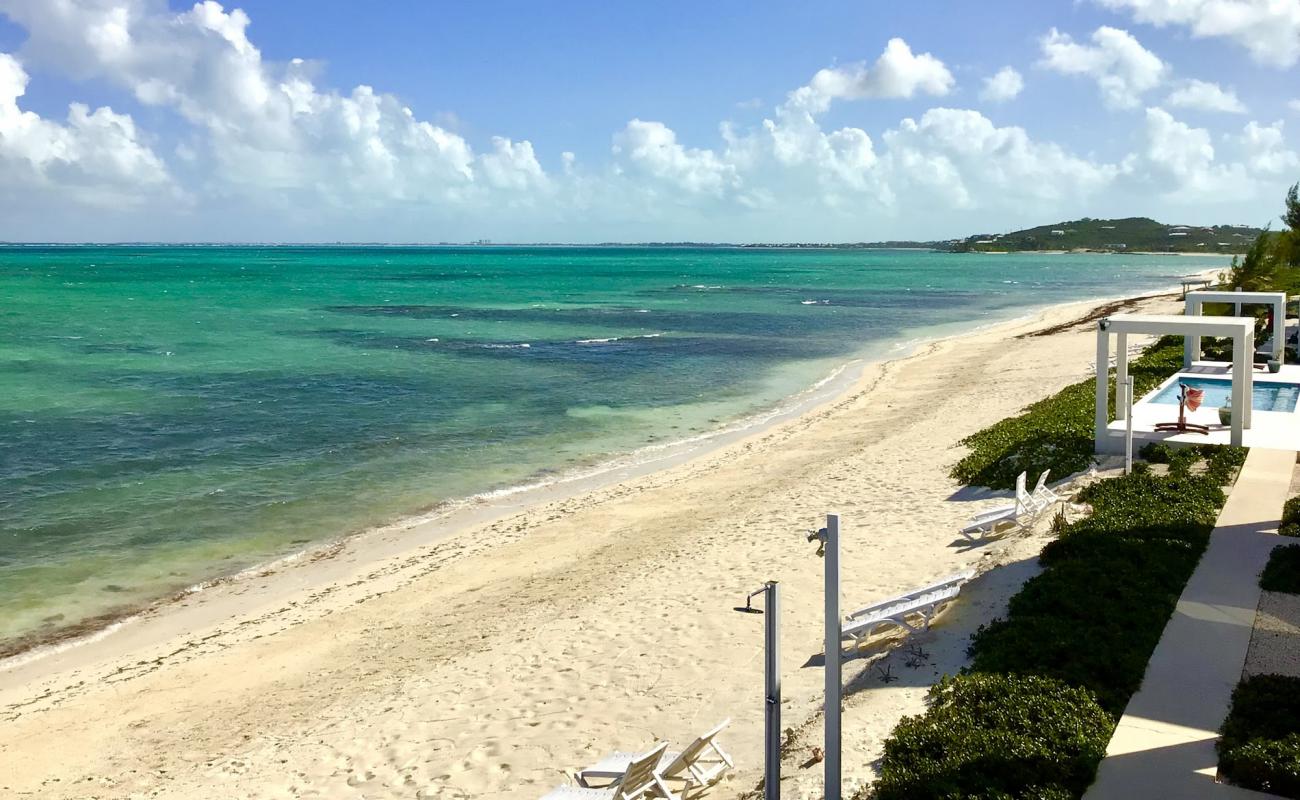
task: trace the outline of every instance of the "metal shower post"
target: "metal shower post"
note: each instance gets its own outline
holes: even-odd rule
[[[839,514],[828,514],[826,527],[810,535],[809,540],[817,539],[820,543],[818,554],[824,557],[825,640],[824,644],[825,664],[824,795],[825,800],[841,800],[841,651],[839,537]]]
[[[781,700],[779,642],[779,584],[774,580],[765,583],[765,708],[764,721],[765,743],[765,800],[780,800],[780,778]]]

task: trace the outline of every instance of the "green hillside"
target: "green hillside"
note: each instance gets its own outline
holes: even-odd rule
[[[1097,219],[1085,218],[1001,234],[976,235],[951,243],[951,248],[957,252],[1060,250],[1238,253],[1244,252],[1261,232],[1258,228],[1228,225],[1207,227],[1201,226],[1166,225],[1147,218],[1138,217],[1121,219]]]

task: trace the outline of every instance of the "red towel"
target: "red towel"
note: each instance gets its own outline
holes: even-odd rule
[[[1204,391],[1201,389],[1186,387],[1185,402],[1187,410],[1196,411],[1200,406],[1203,400]]]

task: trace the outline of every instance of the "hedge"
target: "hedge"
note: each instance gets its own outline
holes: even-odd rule
[[[875,787],[877,800],[908,800],[919,797],[1007,798],[1071,798],[1086,789],[1105,750],[1114,725],[1088,692],[1051,679],[1031,676],[971,675],[943,679],[929,692],[930,708],[925,715],[903,719],[886,743],[882,777]]]
[[[1220,758],[1220,768],[1226,777],[1239,786],[1300,799],[1300,678],[1280,675],[1258,675],[1244,679],[1233,692],[1231,708],[1223,726],[1217,746]]]
[[[1259,584],[1262,590],[1300,594],[1300,545],[1289,545],[1274,549],[1267,564],[1260,577]]]
[[[1300,496],[1288,499],[1284,505],[1279,533],[1283,535],[1294,536],[1300,536]]]
[[[1141,681],[1149,659],[1184,586],[1206,546],[1224,496],[1222,488],[1245,458],[1243,449],[1198,447],[1189,451],[1207,462],[1202,473],[1158,476],[1145,472],[1104,480],[1087,487],[1077,499],[1092,505],[1092,515],[1070,524],[1039,556],[1044,570],[1011,599],[1007,616],[978,629],[970,644],[971,665],[960,675],[946,680],[932,691],[931,706],[924,714],[903,720],[886,743],[875,790],[878,798],[1064,798],[1080,796],[1091,781],[1115,723]],[[1041,721],[1029,709],[1036,703],[1046,705]]]
[[[952,468],[951,477],[965,485],[979,485],[995,488],[1011,488],[1021,471],[1036,475],[1046,468],[1061,477],[1087,469],[1094,461],[1094,429],[1095,379],[1089,379],[1067,387],[1053,396],[1030,405],[1018,416],[1007,418],[960,441],[971,450]],[[1182,337],[1163,337],[1130,363],[1129,372],[1134,377],[1135,397],[1145,394],[1182,367]]]

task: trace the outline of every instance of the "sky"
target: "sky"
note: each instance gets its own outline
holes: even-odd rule
[[[817,241],[930,240],[1009,230],[1082,217],[1146,216],[1178,224],[1275,224],[1287,186],[1300,180],[1300,0],[854,1],[664,0],[654,3],[498,0],[491,3],[256,0],[234,3],[151,0],[0,0],[0,241],[402,242]]]

